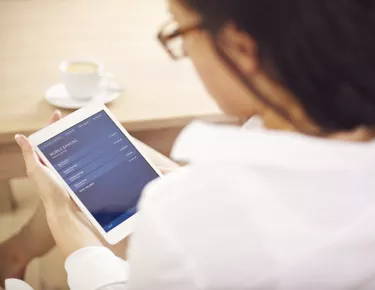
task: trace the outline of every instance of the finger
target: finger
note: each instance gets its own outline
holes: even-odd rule
[[[158,167],[159,171],[163,174],[164,174],[164,175],[169,173],[175,170],[176,169],[163,167]]]
[[[38,155],[39,162],[43,165],[46,166],[46,163],[42,160],[40,156]]]
[[[76,203],[72,200],[71,201],[71,207],[74,211],[75,212],[81,212],[81,210]]]
[[[62,118],[62,115],[60,111],[58,110],[56,110],[52,115],[50,119],[47,124],[49,125],[54,123]],[[44,161],[38,156],[39,160],[41,164],[46,165]]]
[[[28,139],[23,135],[18,134],[14,137],[17,143],[21,148],[22,152],[25,162],[27,171],[29,175],[33,173],[41,164],[37,155],[34,149]]]
[[[54,123],[62,118],[62,115],[60,111],[58,110],[56,110],[51,117],[48,123],[48,124],[52,124]]]

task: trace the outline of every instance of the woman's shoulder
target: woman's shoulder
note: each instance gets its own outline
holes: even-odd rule
[[[234,165],[222,165],[223,167],[219,168],[218,164],[200,164],[187,166],[169,174],[165,177],[154,181],[145,188],[143,201],[154,204],[165,204],[186,201],[199,197],[202,202],[207,198],[214,196],[218,198],[222,195],[226,195],[228,191],[233,192],[237,186],[243,185],[245,189],[247,184],[252,178],[247,169],[246,173]],[[236,184],[234,187],[234,181]]]
[[[262,194],[262,190],[251,179],[257,180],[256,175],[248,172],[245,173],[237,166],[219,168],[215,165],[201,164],[186,167],[162,179],[156,181],[147,186],[140,207],[140,211],[143,218],[143,224],[148,223],[147,228],[157,232],[157,237],[164,236],[163,244],[168,243],[168,247],[175,246],[184,261],[188,260],[199,268],[198,272],[204,276],[218,277],[223,270],[226,274],[233,268],[242,269],[245,264],[249,264],[253,258],[248,249],[251,248],[254,253],[258,253],[261,237],[255,235],[258,219],[253,217],[262,210],[261,214],[271,214],[272,206],[267,209],[269,202],[269,196]],[[240,281],[246,276],[243,272],[238,275],[234,275],[233,279]],[[268,270],[273,266],[266,261],[266,255],[263,256]],[[254,270],[254,277],[262,277],[262,273]],[[222,263],[223,259],[232,263]]]
[[[216,216],[228,211],[228,205],[230,204],[231,211],[250,211],[250,208],[256,204],[260,204],[262,197],[267,198],[267,196],[264,192],[265,185],[263,180],[258,178],[257,173],[248,168],[246,169],[235,164],[207,164],[191,165],[181,169],[149,184],[144,191],[143,197],[139,207],[147,212],[176,224],[177,228],[188,221],[192,223],[194,219],[202,220],[198,216],[203,215]],[[188,213],[195,213],[194,218]]]

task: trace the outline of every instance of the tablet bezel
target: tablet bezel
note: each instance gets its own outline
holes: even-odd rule
[[[57,176],[59,180],[63,183],[65,188],[73,200],[85,215],[94,227],[108,243],[113,245],[119,242],[131,234],[133,230],[135,221],[138,214],[138,212],[118,225],[114,228],[107,232],[102,227],[96,220],[81,201],[55,169],[38,147],[41,144],[47,141],[61,133],[101,111],[105,111],[105,112],[113,122],[129,140],[135,148],[160,177],[162,177],[161,173],[142,152],[135,142],[133,142],[132,137],[115,118],[109,110],[104,104],[95,102],[84,107],[70,114],[58,121],[29,136],[30,141],[37,153],[43,161]]]

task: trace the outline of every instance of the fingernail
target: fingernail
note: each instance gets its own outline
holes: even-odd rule
[[[21,135],[17,134],[15,136],[15,140],[19,146],[22,146],[24,143],[24,141]]]

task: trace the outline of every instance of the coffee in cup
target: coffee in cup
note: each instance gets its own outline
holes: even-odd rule
[[[99,87],[102,80],[102,74],[101,67],[97,62],[88,61],[76,60],[78,61],[64,61],[60,66],[60,70],[62,74],[63,82],[65,86],[67,91],[71,97],[76,99],[85,100],[92,98],[99,92]]]
[[[86,74],[95,73],[99,70],[99,68],[97,64],[90,62],[72,62],[68,64],[67,63],[66,70],[67,72],[74,73]]]

